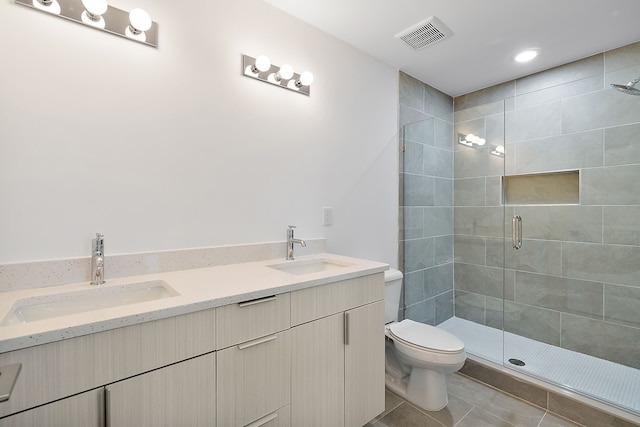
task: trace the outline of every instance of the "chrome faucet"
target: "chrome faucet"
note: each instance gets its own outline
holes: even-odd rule
[[[91,278],[90,285],[100,285],[105,283],[104,274],[104,235],[100,233],[96,233],[96,238],[92,240],[92,248],[91,271]]]
[[[294,238],[294,232],[295,226],[289,225],[287,232],[287,255],[286,260],[294,260],[294,244],[299,244],[303,247],[306,247],[306,244],[304,240]]]

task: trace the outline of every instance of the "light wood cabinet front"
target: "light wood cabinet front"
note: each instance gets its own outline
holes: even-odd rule
[[[215,390],[216,376],[216,353],[211,353],[191,359],[106,386],[106,409],[107,427],[214,427],[216,420]]]

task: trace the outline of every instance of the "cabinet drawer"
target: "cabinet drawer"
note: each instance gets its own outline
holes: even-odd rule
[[[290,427],[291,423],[290,418],[290,404],[253,422],[246,425],[245,427]]]
[[[221,349],[247,341],[284,330],[290,328],[290,293],[276,295],[224,306],[216,309],[216,337],[217,349]]]
[[[290,403],[291,353],[291,342],[290,329],[276,334],[264,337],[222,350],[217,352],[217,398],[218,408],[217,425],[227,427],[244,426],[274,412]]]
[[[40,405],[186,359],[213,351],[215,346],[214,327],[216,310],[210,309],[133,325],[0,354],[0,366],[21,362],[22,366],[9,401],[0,402],[0,417]]]
[[[384,299],[384,273],[369,275],[296,291],[291,293],[291,322],[293,326],[341,312],[376,301]]]

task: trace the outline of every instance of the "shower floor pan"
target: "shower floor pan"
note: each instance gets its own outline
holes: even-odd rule
[[[527,374],[563,385],[601,401],[606,401],[635,413],[640,413],[640,370],[536,341],[507,332],[504,333],[504,355],[503,351],[503,331],[459,318],[453,317],[437,326],[455,335],[462,340],[468,353],[501,365],[507,366]],[[509,363],[509,359],[517,359],[524,362],[525,366],[517,366]]]

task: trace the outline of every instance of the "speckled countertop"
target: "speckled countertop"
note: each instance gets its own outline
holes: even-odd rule
[[[0,353],[117,328],[267,296],[306,288],[384,271],[388,268],[388,264],[324,253],[298,257],[293,261],[276,259],[129,277],[109,280],[102,286],[106,288],[151,281],[164,281],[179,294],[172,297],[67,315],[44,320],[0,326]],[[98,286],[81,283],[0,293],[0,321],[12,313],[18,301],[25,298],[40,297],[43,301],[54,300],[62,293],[95,290]],[[318,272],[296,275],[268,267],[270,265],[288,263],[299,263],[316,259],[326,259],[346,264],[342,267]]]

